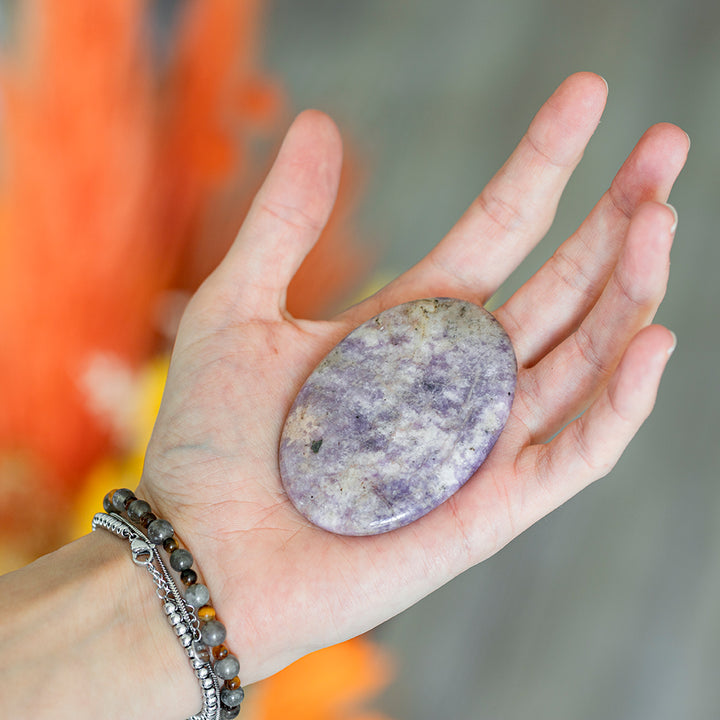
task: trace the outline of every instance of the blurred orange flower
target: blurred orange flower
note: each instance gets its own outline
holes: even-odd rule
[[[250,688],[246,710],[248,720],[355,720],[388,720],[386,715],[362,708],[362,703],[375,695],[387,685],[392,674],[392,665],[386,653],[366,637],[362,636],[308,655],[274,676]]]
[[[160,7],[151,0],[28,0],[21,4],[12,47],[0,61],[2,104],[0,198],[0,490],[0,573],[28,561],[65,538],[87,533],[92,515],[111,486],[135,486],[165,380],[170,327],[157,318],[161,309],[183,304],[175,291],[191,291],[220,258],[231,239],[263,169],[249,150],[260,135],[276,141],[283,104],[280,88],[257,68],[264,3],[259,0],[185,0],[163,22],[172,27],[171,41],[161,54],[149,39],[150,15]],[[243,717],[260,719],[381,720],[380,716],[356,708],[389,681],[390,663],[384,653],[366,638],[358,638],[308,657],[249,690]],[[297,276],[287,296],[291,312],[308,317],[318,315],[346,294],[369,266],[369,257],[354,244],[348,221],[357,187],[357,171],[352,168],[340,191],[339,211]]]
[[[169,290],[192,291],[227,249],[267,161],[253,150],[260,139],[277,143],[284,105],[278,81],[269,80],[258,67],[265,3],[260,0],[187,0],[172,6],[152,0],[29,0],[19,4],[12,41],[0,60],[0,158],[0,495],[0,547],[18,534],[29,558],[61,540],[61,514],[88,470],[123,441],[105,413],[97,411],[97,379],[111,368],[114,379],[129,375],[172,339],[159,332]],[[367,257],[352,244],[346,214],[341,211],[302,272],[291,295],[292,309],[310,315],[324,310],[367,265]],[[163,45],[152,38],[152,21],[166,7],[161,23],[170,40]],[[346,189],[340,205],[352,207]]]

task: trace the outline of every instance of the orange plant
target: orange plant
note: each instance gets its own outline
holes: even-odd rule
[[[303,658],[279,673],[251,688],[248,699],[247,714],[248,720],[373,720],[388,720],[387,716],[379,712],[361,708],[363,702],[386,686],[393,671],[389,657],[377,646],[363,636],[311,654]]]
[[[20,4],[13,39],[0,60],[1,119],[0,124],[0,491],[6,502],[0,506],[0,548],[10,537],[32,526],[20,539],[27,557],[48,549],[63,536],[58,511],[67,506],[92,465],[117,448],[119,437],[88,392],[88,380],[98,365],[132,372],[163,345],[156,317],[169,290],[192,290],[227,248],[266,161],[253,160],[252,145],[262,136],[276,143],[284,117],[282,91],[259,69],[264,3],[259,0],[188,0],[175,8],[168,51],[159,59],[149,31],[152,0],[28,0]],[[295,308],[310,315],[326,305],[367,263],[350,239],[342,212],[298,279],[303,285],[290,296]]]
[[[1,58],[0,191],[0,497],[0,572],[9,570],[66,538],[86,533],[90,517],[111,485],[133,485],[165,381],[167,341],[158,330],[158,310],[169,290],[191,291],[221,257],[265,168],[252,160],[251,145],[260,134],[277,143],[283,104],[278,83],[267,79],[258,67],[264,3],[258,0],[192,0],[179,4],[167,55],[159,61],[148,36],[150,0],[23,0],[13,42]],[[381,688],[390,676],[387,658],[365,638],[359,638],[312,655],[250,690],[244,715],[261,720],[290,717],[320,720],[377,720],[380,716],[356,710],[358,703]],[[357,174],[351,170],[341,189],[338,212],[294,281],[287,298],[292,312],[305,316],[319,315],[340,298],[368,267],[368,257],[352,241],[349,225]]]

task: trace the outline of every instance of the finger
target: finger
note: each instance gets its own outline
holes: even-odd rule
[[[428,256],[397,281],[405,295],[412,295],[415,288],[433,288],[435,294],[449,294],[482,302],[487,299],[543,236],[551,224],[562,192],[600,118],[607,95],[607,85],[602,78],[591,73],[578,73],[564,81],[538,112],[513,154],[448,234]]]
[[[584,409],[605,384],[619,362],[622,351],[639,330],[651,321],[665,293],[669,269],[669,254],[677,217],[672,207],[659,203],[645,203],[638,209],[628,229],[626,242],[616,267],[596,304],[575,332],[533,367],[520,374],[517,398],[518,404],[514,411],[528,431],[531,442],[543,441]]]
[[[615,177],[610,187],[580,227],[556,252],[551,259],[495,313],[512,337],[517,355],[521,364],[532,365],[576,328],[600,295],[614,267],[628,228],[629,219],[640,204],[649,200],[666,202],[673,184],[685,162],[689,147],[688,137],[679,127],[664,123],[652,127],[644,134]]]
[[[342,159],[342,146],[339,133],[331,118],[318,111],[301,112],[290,127],[270,172],[256,196],[234,243],[226,257],[213,275],[212,281],[224,289],[234,306],[242,302],[245,313],[256,318],[277,318],[284,313],[287,286],[305,257],[317,240],[330,215],[338,189]]]
[[[651,326],[641,331],[632,341],[607,387],[586,412],[566,427],[549,444],[529,446],[522,454],[518,463],[520,481],[517,486],[509,489],[515,531],[519,532],[561,504],[594,481],[606,475],[615,465],[625,449],[653,408],[662,373],[676,342],[673,333],[660,326]]]

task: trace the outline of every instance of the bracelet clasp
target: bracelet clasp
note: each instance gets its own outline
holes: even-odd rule
[[[131,541],[131,549],[133,561],[139,565],[149,565],[153,562],[154,556],[154,551],[151,545],[141,538],[136,538]]]

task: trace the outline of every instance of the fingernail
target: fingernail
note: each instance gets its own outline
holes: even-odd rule
[[[678,215],[677,211],[674,206],[668,203],[664,203],[671,211],[674,217],[674,221],[670,229],[670,234],[675,234],[678,224]]]
[[[684,131],[686,135],[688,142],[688,150],[690,149],[691,145],[691,139],[688,133]]]
[[[676,334],[672,331],[670,331],[673,338],[673,342],[670,348],[668,348],[667,353],[668,356],[671,356],[675,350],[677,346],[677,338]]]

